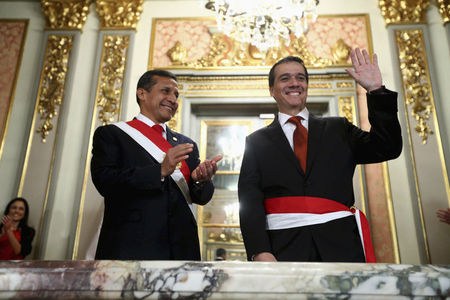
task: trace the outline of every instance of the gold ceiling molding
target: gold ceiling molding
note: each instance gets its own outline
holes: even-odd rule
[[[330,83],[309,83],[308,85],[308,89],[330,89],[332,88],[332,84]]]
[[[69,59],[72,48],[74,36],[72,35],[49,35],[47,43],[46,52],[43,69],[41,75],[38,98],[38,112],[40,115],[40,119],[45,121],[38,128],[37,133],[41,134],[42,142],[46,143],[46,137],[54,127],[52,123],[53,118],[58,114],[59,109],[63,102],[66,78],[69,65]]]
[[[140,16],[143,11],[143,4],[144,0],[96,0],[96,8],[100,21],[100,29],[131,29],[135,30],[140,19]]]
[[[167,54],[171,60],[174,67],[202,68],[213,67],[229,67],[244,66],[248,67],[257,66],[271,66],[280,59],[289,55],[300,56],[308,67],[325,67],[334,64],[331,59],[316,57],[307,50],[306,45],[306,38],[303,36],[298,39],[293,38],[290,43],[289,47],[272,48],[268,50],[266,56],[254,46],[249,44],[243,44],[230,38],[224,34],[220,33],[216,33],[212,35],[209,52],[204,56],[198,60],[193,62],[186,62],[186,49],[178,40],[174,47],[170,49]],[[342,61],[343,46],[345,48],[345,43],[335,47],[342,53],[337,55]],[[288,49],[293,50],[293,53],[289,52]]]
[[[335,85],[339,88],[350,88],[354,87],[354,82],[350,82],[351,81],[347,82],[339,82]]]
[[[96,102],[97,106],[101,108],[98,117],[102,124],[105,125],[115,120],[120,111],[124,78],[125,74],[126,61],[129,42],[129,35],[105,35],[103,42],[102,56],[100,64],[99,80],[97,90]]]
[[[265,83],[264,84],[254,85],[250,84],[246,85],[233,85],[229,84],[219,85],[210,85],[206,84],[202,85],[189,85],[186,90],[239,90],[244,90],[249,89],[254,90],[254,89],[258,90],[263,89],[268,89],[268,85],[269,84]]]
[[[450,1],[448,0],[437,0],[437,4],[439,9],[439,11],[443,20],[443,24],[444,26],[450,22]]]
[[[92,0],[41,0],[41,9],[45,17],[46,21],[46,29],[59,30],[82,30],[89,12],[89,6]]]
[[[263,81],[264,83],[268,83],[268,75],[264,76],[259,75],[253,76],[254,75],[240,76],[206,76],[202,75],[196,76],[177,75],[178,82],[190,83],[194,82],[207,83],[216,82],[227,83],[236,81],[241,83],[244,82],[249,82],[253,83],[257,81]],[[309,74],[310,83],[313,81],[319,81],[342,80],[353,80],[349,75],[340,73],[338,74]],[[338,83],[339,87],[354,87],[354,81],[349,82],[344,82]],[[340,86],[339,85],[339,84],[343,84]]]
[[[422,137],[422,143],[426,144],[429,135],[434,134],[429,125],[428,121],[433,112],[432,97],[432,91],[426,58],[426,53],[424,45],[423,35],[421,30],[396,30],[395,35],[400,65],[400,70],[403,83],[403,87],[405,99],[405,103],[410,106],[411,111],[411,115],[416,121],[415,131]]]
[[[409,24],[426,23],[426,11],[429,4],[429,0],[379,0],[379,6],[381,10],[382,15],[385,19],[386,25],[405,24]]]

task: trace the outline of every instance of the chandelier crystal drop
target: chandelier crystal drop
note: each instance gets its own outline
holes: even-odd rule
[[[317,17],[316,10],[319,0],[203,0],[202,3],[206,8],[215,12],[217,21],[219,27],[227,36],[244,43],[250,43],[258,48],[260,51],[265,52],[270,48],[279,46],[280,38],[284,40],[285,44],[289,46],[290,40],[290,33],[292,33],[298,38],[307,31],[309,24],[315,21]]]

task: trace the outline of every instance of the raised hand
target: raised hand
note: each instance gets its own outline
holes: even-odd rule
[[[366,50],[362,50],[362,54],[359,48],[355,48],[357,49],[351,51],[350,55],[354,70],[350,69],[345,69],[348,74],[359,84],[369,92],[370,92],[379,88],[382,86],[382,78],[378,63],[377,55],[374,52],[373,57],[373,63],[372,63],[369,55]]]
[[[193,144],[186,143],[184,144],[180,144],[168,150],[161,164],[161,177],[165,177],[170,175],[176,170],[177,164],[189,157],[188,154],[193,151]]]
[[[222,155],[219,154],[210,160],[206,160],[198,165],[196,169],[192,172],[191,176],[194,181],[202,182],[211,179],[212,177],[216,172],[218,168],[216,163],[222,159]]]

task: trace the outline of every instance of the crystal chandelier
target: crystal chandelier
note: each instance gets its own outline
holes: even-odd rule
[[[272,47],[278,47],[280,38],[284,40],[285,44],[289,46],[290,40],[290,33],[292,33],[298,38],[307,31],[309,24],[315,21],[317,17],[316,10],[319,0],[203,0],[202,2],[206,8],[215,12],[219,28],[227,35],[234,39],[244,43],[250,43],[258,48],[260,51],[265,52]]]

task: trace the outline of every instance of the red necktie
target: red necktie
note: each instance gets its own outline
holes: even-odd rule
[[[161,135],[162,135],[162,133],[164,130],[162,126],[158,124],[154,125],[153,124],[152,128]]]
[[[299,161],[304,172],[306,172],[307,145],[308,135],[306,128],[301,124],[301,120],[304,118],[297,116],[295,116],[288,119],[288,122],[290,122],[296,125],[296,128],[293,135],[294,149],[295,156],[296,156]]]

